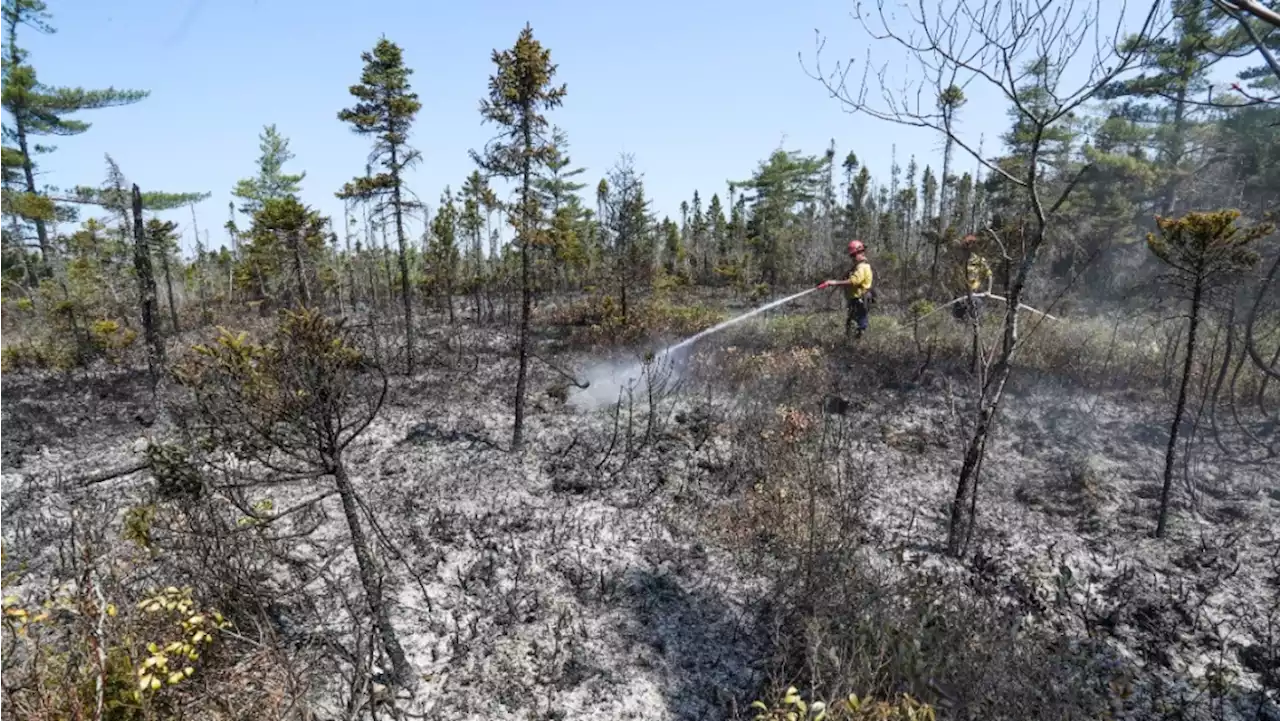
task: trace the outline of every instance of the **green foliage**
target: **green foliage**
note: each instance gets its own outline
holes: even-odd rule
[[[179,384],[193,392],[195,406],[189,414],[191,426],[214,447],[231,449],[248,458],[260,459],[282,474],[315,474],[333,471],[335,455],[369,424],[380,405],[386,389],[381,376],[352,342],[343,320],[331,318],[312,308],[296,311],[282,311],[279,322],[265,343],[254,340],[246,333],[219,328],[213,342],[194,346],[175,366],[174,375]]]
[[[293,195],[266,199],[253,217],[253,222],[248,234],[248,243],[242,247],[242,256],[235,269],[235,277],[238,287],[255,292],[258,299],[288,297],[292,295],[299,282],[297,265],[301,264],[304,275],[325,252],[327,218],[309,206],[303,204]]]
[[[794,273],[799,245],[805,234],[805,225],[796,211],[798,207],[818,202],[832,161],[830,156],[805,156],[796,151],[786,151],[779,149],[760,165],[753,176],[746,181],[730,181],[730,188],[746,190],[741,200],[750,204],[751,212],[747,224],[747,232],[754,240],[751,246],[763,275],[763,281],[773,284],[784,281]]]
[[[1253,246],[1256,241],[1272,232],[1273,226],[1265,223],[1242,229],[1235,224],[1241,213],[1236,210],[1222,210],[1213,212],[1191,212],[1179,218],[1156,218],[1159,233],[1148,233],[1147,246],[1155,256],[1175,270],[1175,282],[1202,284],[1226,275],[1251,268],[1258,262],[1259,256]]]
[[[550,51],[534,38],[531,26],[525,25],[511,50],[494,51],[491,57],[496,69],[489,81],[489,95],[481,101],[480,110],[483,121],[500,127],[499,136],[487,146],[483,154],[472,151],[473,160],[491,174],[508,178],[522,177],[531,184],[537,170],[567,159],[557,147],[554,138],[546,138],[549,122],[543,113],[560,106],[567,92],[565,85],[552,84],[558,67],[551,62]],[[522,187],[520,206],[511,214],[518,227],[518,242],[527,245],[535,244],[534,227],[542,207],[536,188]]]
[[[778,703],[770,706],[761,701],[752,702],[751,708],[757,712],[752,721],[936,721],[936,712],[932,707],[904,694],[892,701],[877,701],[869,697],[860,697],[854,694],[833,703],[817,701],[809,704],[804,701],[795,687],[789,687]]]
[[[239,180],[231,193],[242,201],[240,212],[253,216],[260,211],[268,200],[280,200],[298,195],[300,184],[306,177],[306,172],[291,174],[283,172],[283,165],[296,156],[288,149],[288,139],[281,135],[274,124],[265,126],[259,137],[260,155],[258,159],[258,173],[256,177]]]
[[[375,45],[372,51],[361,54],[364,65],[359,83],[351,86],[348,92],[357,99],[356,104],[339,112],[338,119],[349,124],[356,134],[374,137],[374,146],[371,161],[383,167],[386,172],[358,177],[347,183],[337,195],[341,198],[375,198],[399,191],[402,171],[417,161],[420,154],[407,147],[409,130],[421,106],[417,94],[411,91],[409,79],[413,71],[404,64],[402,49],[383,36]]]
[[[191,664],[200,660],[200,649],[214,642],[216,632],[230,627],[229,623],[216,611],[198,611],[192,601],[190,588],[179,589],[171,586],[139,602],[137,606],[147,613],[167,618],[182,631],[168,637],[172,639],[166,643],[148,642],[146,647],[149,654],[137,670],[139,691],[157,692],[165,685],[173,686],[184,682],[194,674],[195,669]]]
[[[167,500],[189,500],[198,497],[203,490],[204,479],[199,469],[192,460],[190,450],[183,445],[173,442],[152,442],[147,447],[145,454],[150,472],[157,484],[157,491],[160,498]]]
[[[457,232],[459,224],[458,211],[451,191],[446,187],[439,209],[431,222],[428,249],[430,271],[426,278],[428,286],[435,287],[441,292],[451,295],[457,284],[457,275],[460,256],[457,239]]]
[[[169,587],[149,594],[135,604],[118,607],[86,588],[74,590],[57,589],[41,601],[25,604],[16,596],[4,597],[2,625],[14,644],[6,649],[6,709],[19,718],[47,721],[77,718],[101,718],[107,721],[133,721],[175,717],[202,685],[190,683],[199,676],[206,655],[230,624],[218,611],[199,607],[193,599],[190,588]]]
[[[109,319],[101,319],[93,322],[90,327],[90,337],[95,348],[110,360],[113,365],[117,365],[122,361],[121,352],[133,345],[138,335],[137,331],[129,328],[125,328],[117,321]]]
[[[151,531],[157,508],[154,504],[146,504],[131,507],[126,511],[123,522],[122,539],[133,542],[149,551],[153,550]]]

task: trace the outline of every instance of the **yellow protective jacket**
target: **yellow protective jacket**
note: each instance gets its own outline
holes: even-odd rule
[[[873,279],[873,273],[870,264],[864,261],[856,264],[849,277],[850,284],[846,288],[847,297],[854,299],[862,298],[871,290]]]
[[[993,276],[989,265],[981,255],[973,254],[963,266],[957,266],[955,272],[955,284],[958,292],[981,292]]]

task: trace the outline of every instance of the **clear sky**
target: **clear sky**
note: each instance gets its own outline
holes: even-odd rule
[[[659,214],[678,218],[679,204],[698,189],[706,202],[716,191],[727,201],[726,180],[744,178],[777,146],[818,154],[834,139],[839,159],[852,149],[877,177],[886,179],[893,145],[904,168],[911,155],[936,165],[941,143],[936,134],[845,113],[817,82],[807,77],[797,54],[813,59],[816,29],[828,37],[829,61],[877,49],[877,58],[903,68],[906,61],[869,41],[850,15],[852,0],[651,0],[640,2],[366,0],[362,2],[256,0],[48,0],[57,34],[40,37],[28,29],[20,39],[47,84],[147,89],[152,95],[136,105],[80,114],[94,125],[85,135],[57,140],[58,152],[41,158],[47,183],[65,187],[100,184],[105,174],[104,153],[111,153],[129,179],[147,190],[213,192],[198,209],[198,221],[216,247],[227,242],[223,228],[234,181],[254,174],[258,132],[275,122],[297,156],[287,168],[307,171],[302,199],[341,221],[341,203],[332,196],[342,183],[363,172],[369,145],[335,117],[352,99],[346,89],[360,77],[361,55],[383,34],[403,47],[422,106],[410,141],[424,157],[407,182],[433,208],[446,184],[456,189],[473,168],[467,150],[481,147],[495,130],[481,123],[477,104],[486,91],[493,49],[510,47],[527,20],[559,66],[557,78],[569,87],[565,103],[550,119],[567,131],[574,164],[586,167],[586,201],[594,208],[593,187],[623,151],[633,154]],[[986,134],[988,153],[1007,124],[1004,104],[990,94],[972,93],[962,117],[967,135]],[[168,214],[183,225],[185,247],[192,247],[189,211]],[[972,159],[957,155],[958,171],[974,168]]]

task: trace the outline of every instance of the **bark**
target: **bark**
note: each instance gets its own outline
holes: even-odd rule
[[[533,144],[531,123],[532,107],[524,107],[522,127],[525,153],[522,162],[522,187],[521,191],[522,209],[520,248],[521,274],[521,312],[519,330],[518,369],[515,404],[512,449],[518,450],[522,448],[527,379],[528,353],[532,291],[531,284],[529,249],[532,222],[531,193],[531,159],[528,153]]]
[[[398,244],[398,259],[400,275],[402,302],[406,331],[406,360],[407,374],[412,375],[414,371],[414,331],[411,293],[405,234],[403,224],[403,213],[400,170],[397,158],[397,149],[393,144],[390,150],[391,169],[393,174],[392,197],[394,217]]]
[[[166,291],[172,330],[175,335],[181,331],[177,312],[173,286],[169,253],[167,248],[159,248],[159,255],[161,262],[161,266],[166,285]]]
[[[957,557],[962,553],[966,538],[971,536],[970,528],[976,519],[976,503],[967,514],[965,501],[976,491],[977,475],[980,470],[991,430],[996,418],[1012,368],[1011,363],[1019,344],[1019,329],[1018,314],[1022,306],[1021,299],[1028,278],[1046,238],[1049,220],[1063,204],[1087,170],[1087,166],[1068,184],[1052,207],[1046,210],[1042,204],[1038,184],[1038,160],[1040,144],[1044,131],[1043,127],[1037,129],[1029,159],[1026,187],[1029,209],[1036,218],[1035,231],[1015,272],[1008,281],[1001,351],[983,385],[977,422],[966,450],[950,511],[947,545],[949,554]]]
[[[24,119],[18,113],[14,119],[15,133],[17,137],[22,158],[22,167],[27,191],[33,195],[38,194],[34,176],[34,165],[30,157],[29,147]],[[44,220],[36,217],[33,221],[36,228],[42,260],[46,265],[52,260],[48,230]]]
[[[132,209],[134,237],[134,263],[139,285],[140,312],[145,341],[148,349],[148,367],[154,394],[159,383],[165,362],[164,348],[156,328],[155,318],[156,310],[156,289],[150,255],[143,224],[141,192],[135,183],[132,187]]]
[[[294,272],[297,276],[298,288],[303,305],[307,307],[311,306],[312,300],[306,277],[301,248],[300,230],[289,234],[289,245],[291,252]]]
[[[1158,539],[1165,537],[1167,524],[1168,508],[1172,485],[1179,429],[1186,407],[1188,387],[1193,370],[1200,311],[1203,293],[1202,279],[1197,279],[1193,289],[1186,347],[1182,374],[1167,446],[1157,525],[1155,535]]]
[[[345,470],[345,466],[340,456],[330,458],[330,470],[339,494],[348,527],[362,585],[367,603],[375,624],[383,649],[391,663],[394,676],[403,684],[411,679],[411,671],[404,650],[400,644],[390,619],[390,614],[381,594],[381,578],[375,564],[368,540],[359,517],[359,509],[354,488]]]
[[[1186,99],[1188,82],[1188,78],[1181,78],[1175,95],[1169,167],[1170,177],[1165,186],[1163,194],[1161,215],[1171,216],[1177,202],[1177,192],[1181,181],[1179,175],[1179,166],[1185,154],[1187,123],[1186,117],[1187,109]],[[1183,62],[1188,65],[1194,63],[1196,59],[1184,57]]]

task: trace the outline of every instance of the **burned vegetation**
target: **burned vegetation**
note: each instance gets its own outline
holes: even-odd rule
[[[340,120],[373,144],[368,167],[339,190],[341,220],[305,204],[286,138],[267,125],[257,174],[236,184],[222,248],[193,226],[195,255],[179,251],[177,223],[158,216],[203,202],[207,194],[144,192],[109,158],[106,183],[59,193],[35,186],[35,137],[85,131],[72,113],[143,100],[140,91],[77,92],[39,85],[21,39],[50,25],[43,2],[6,0],[3,343],[3,719],[972,719],[1280,720],[1280,235],[1280,117],[1275,12],[1247,1],[1155,3],[1116,21],[1111,4],[954,2],[918,7],[906,31],[886,5],[854,14],[874,45],[907,53],[916,74],[824,65],[822,43],[804,68],[845,110],[933,131],[943,144],[941,171],[911,162],[879,179],[852,153],[775,151],[723,198],[694,193],[675,219],[657,217],[636,160],[626,155],[589,187],[552,115],[574,92],[530,26],[497,52],[480,117],[495,139],[470,153],[479,168],[429,212],[411,188],[418,100],[400,47],[385,38],[364,54]],[[820,280],[849,278],[849,240],[863,239],[874,275],[866,332],[850,334],[844,285],[813,290]],[[1010,121],[996,151],[962,130],[968,98],[992,94],[1008,104]],[[1219,61],[1253,64],[1223,93]]]

